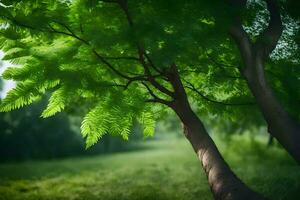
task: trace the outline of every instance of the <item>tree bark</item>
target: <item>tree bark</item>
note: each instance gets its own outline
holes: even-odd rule
[[[288,152],[300,165],[300,125],[296,120],[292,118],[279,101],[274,94],[272,89],[267,82],[264,69],[265,61],[276,46],[282,33],[282,23],[279,9],[276,0],[266,0],[268,10],[270,13],[270,18],[269,25],[261,35],[260,35],[255,43],[251,42],[249,37],[243,28],[239,18],[237,17],[236,22],[230,29],[230,34],[235,41],[239,49],[244,65],[244,69],[240,72],[245,78],[250,89],[268,125],[268,131]]]
[[[251,70],[244,71],[244,75],[247,81],[247,83],[267,123],[268,127],[268,131],[273,137],[277,139],[279,143],[283,146],[296,161],[300,164],[300,127],[298,123],[290,116],[280,103],[273,93],[272,89],[267,82],[265,77],[262,59],[258,55],[254,58],[255,62],[252,66]]]
[[[176,65],[173,66],[168,78],[174,89],[175,93],[174,101],[169,105],[175,112],[183,124],[184,128],[184,134],[191,144],[198,157],[201,162],[208,179],[209,184],[215,200],[262,200],[264,198],[246,186],[233,172],[223,158],[213,141],[208,134],[202,122],[193,111],[190,105],[184,88],[177,71]]]
[[[181,120],[184,126],[184,133],[187,139],[188,139],[197,155],[198,158],[201,162],[208,179],[209,184],[215,200],[259,200],[264,198],[246,186],[233,172],[228,165],[224,160],[221,155],[213,141],[208,134],[205,128],[200,120],[197,116],[192,110],[189,105],[186,105],[182,104],[177,104],[174,108],[174,110],[177,114]]]

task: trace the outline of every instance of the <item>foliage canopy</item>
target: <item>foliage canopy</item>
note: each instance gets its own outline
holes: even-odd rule
[[[86,139],[88,148],[106,133],[120,135],[126,140],[133,120],[137,119],[144,127],[144,134],[148,136],[153,135],[155,120],[167,111],[159,104],[150,104],[158,99],[163,103],[170,100],[173,88],[163,75],[175,62],[178,67],[178,71],[191,100],[199,112],[205,114],[226,116],[232,120],[241,123],[248,123],[250,117],[257,122],[261,122],[253,99],[244,80],[240,75],[241,62],[236,49],[227,36],[227,30],[232,13],[241,11],[230,8],[228,3],[215,0],[209,2],[203,1],[158,1],[152,0],[142,1],[108,0],[53,0],[49,1],[39,0],[20,0],[16,1],[3,1],[0,11],[1,30],[0,32],[1,48],[5,53],[5,59],[18,66],[8,68],[2,77],[17,81],[17,87],[9,93],[1,105],[1,111],[9,111],[29,104],[40,99],[47,91],[51,91],[52,95],[41,117],[49,117],[72,106],[87,105],[86,113],[81,126],[83,135]],[[300,91],[298,62],[292,62],[287,57],[276,59],[270,60],[269,69],[272,82],[276,91],[294,114],[298,116]],[[255,3],[245,13],[245,24],[255,28],[257,17],[265,22],[258,11],[265,8]],[[294,41],[296,34],[292,34],[288,39]],[[300,53],[295,49],[294,58]],[[252,114],[245,116],[243,112],[248,112]]]

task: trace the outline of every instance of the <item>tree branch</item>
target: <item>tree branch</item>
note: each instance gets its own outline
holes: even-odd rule
[[[144,72],[147,77],[148,77],[148,81],[157,89],[163,93],[171,97],[174,97],[174,93],[166,88],[158,82],[155,79],[152,74],[148,65],[145,60],[145,56],[147,58],[149,63],[152,68],[160,73],[160,72],[154,65],[150,58],[150,57],[147,56],[147,54],[140,44],[137,44],[137,48],[139,57],[139,60],[144,69]],[[128,4],[127,0],[117,0],[127,19],[128,23],[131,28],[134,26],[133,21],[128,10]]]
[[[27,29],[34,30],[42,32],[46,32],[60,34],[75,38],[76,39],[89,46],[91,46],[90,42],[80,37],[73,32],[70,27],[60,22],[56,21],[53,22],[57,24],[58,24],[66,29],[68,32],[61,31],[54,28],[51,24],[47,24],[50,29],[42,29],[26,24],[21,23],[15,19],[6,16],[2,16],[4,17],[16,25]],[[144,76],[134,76],[132,77],[122,73],[115,68],[114,69],[113,65],[106,60],[107,59],[122,60],[120,59],[134,60],[139,61],[139,59],[134,57],[127,56],[121,57],[123,56],[117,57],[104,57],[99,54],[93,47],[92,51],[97,58],[116,74],[119,76],[128,80],[128,82],[124,87],[126,90],[130,84],[131,83],[135,81],[147,81],[146,77]]]
[[[139,47],[138,48],[139,58],[141,63],[144,68],[145,73],[147,76],[150,83],[160,91],[165,94],[171,97],[174,97],[174,93],[166,88],[156,81],[151,72],[146,62],[145,61],[144,56],[145,54],[143,49]]]
[[[184,80],[188,85],[189,86],[185,86],[189,89],[195,92],[205,100],[212,103],[228,106],[251,106],[256,104],[254,102],[238,103],[231,103],[219,101],[211,99],[202,93],[191,83],[185,80]]]
[[[115,68],[114,68],[112,64],[110,63],[102,56],[93,48],[92,47],[92,51],[97,58],[109,68],[116,74],[123,78],[124,78],[130,81],[131,82],[138,80],[145,80],[140,78],[142,77],[133,77],[127,76],[127,75],[122,73]],[[55,23],[58,23],[64,27],[69,31],[69,33],[58,31],[55,29],[49,24],[50,28],[56,33],[64,34],[72,37],[80,41],[89,46],[91,46],[89,42],[86,40],[76,35],[67,25],[57,22]]]
[[[90,45],[90,43],[86,40],[85,40],[82,38],[81,38],[74,33],[68,26],[63,23],[57,21],[53,21],[56,23],[65,28],[69,33],[64,32],[60,31],[59,31],[55,29],[49,24],[48,24],[54,32],[64,34],[72,37],[75,38],[80,41],[88,45]]]
[[[172,102],[170,101],[165,100],[160,98],[156,95],[154,93],[150,88],[145,82],[142,82],[142,83],[148,91],[149,93],[153,98],[154,99],[150,99],[146,100],[146,102],[159,103],[169,106],[170,106]]]
[[[252,49],[252,44],[250,39],[248,35],[242,26],[240,19],[236,19],[236,22],[230,27],[229,32],[229,33],[236,43],[241,54],[242,60],[243,60],[246,67],[246,69],[249,65],[250,62],[251,64],[253,60]]]
[[[167,75],[168,75],[168,79],[170,82],[174,90],[175,95],[174,99],[183,102],[188,102],[188,100],[186,92],[181,80],[180,75],[179,75],[177,67],[175,63],[173,63],[170,68],[170,70]]]
[[[268,27],[264,30],[258,38],[257,42],[255,44],[258,49],[259,50],[263,51],[264,55],[264,58],[268,56],[275,48],[281,36],[283,29],[282,21],[281,19],[279,7],[277,1],[278,0],[265,0],[267,4],[267,8],[270,14],[270,19]]]

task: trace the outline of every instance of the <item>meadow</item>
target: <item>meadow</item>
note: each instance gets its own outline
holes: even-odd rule
[[[19,163],[0,163],[0,200],[34,200],[38,199],[45,200],[169,200],[208,200],[213,199],[205,176],[199,163],[191,147],[184,138],[170,137],[158,140],[145,140],[141,150],[85,157],[80,157],[46,161],[30,161]],[[239,177],[255,190],[260,192],[271,200],[295,200],[300,198],[300,167],[282,150],[276,146],[266,147],[267,138],[253,138],[246,135],[241,136],[237,135],[230,138],[214,138],[217,144],[229,164]]]

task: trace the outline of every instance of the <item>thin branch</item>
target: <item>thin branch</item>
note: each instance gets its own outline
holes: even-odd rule
[[[131,82],[137,80],[145,80],[139,77],[131,77],[124,74],[119,71],[113,67],[111,63],[110,63],[103,57],[94,49],[92,49],[93,52],[99,60],[103,63],[115,73],[121,77],[131,81]]]
[[[142,48],[138,47],[139,56],[140,60],[141,63],[144,68],[145,73],[148,77],[149,82],[160,91],[165,94],[171,97],[174,97],[174,93],[166,88],[156,81],[152,74],[151,73],[149,68],[146,62],[145,63],[144,54],[144,50]]]
[[[23,24],[16,20],[16,19],[8,17],[9,16],[4,15],[0,15],[2,17],[7,19],[7,20],[12,22],[12,23],[17,25],[21,27],[29,29],[34,30],[45,32],[45,30],[38,28],[36,28],[32,26],[27,24]]]
[[[56,23],[62,26],[71,33],[66,35],[72,36],[77,39],[88,45],[90,45],[90,43],[86,40],[85,40],[82,38],[76,35],[68,26],[63,23],[57,21],[53,21]],[[131,56],[118,56],[120,57],[101,56],[105,59],[118,60],[123,60],[121,59],[128,60],[134,60],[139,61],[139,58]],[[117,3],[116,1],[103,1],[106,2],[112,2]],[[82,29],[82,24],[81,27]]]
[[[153,98],[154,99],[150,99],[146,100],[146,102],[159,103],[170,106],[171,105],[171,101],[168,101],[160,98],[156,95],[154,93],[150,88],[145,82],[142,82],[142,83],[148,91],[149,93]]]
[[[148,79],[149,82],[157,89],[163,93],[171,97],[174,97],[174,93],[166,88],[158,82],[155,79],[151,73],[150,69],[149,68],[148,63],[146,63],[145,58],[146,57],[151,67],[157,71],[157,69],[154,65],[150,58],[151,57],[148,57],[145,51],[141,46],[140,44],[137,44],[137,48],[139,56],[139,60],[142,65],[144,69],[144,73],[147,75]],[[127,0],[118,0],[118,2],[121,8],[124,12],[127,19],[128,23],[131,28],[134,26],[133,21],[128,10],[128,7]]]
[[[112,71],[121,77],[127,79],[131,82],[138,80],[145,80],[138,77],[131,77],[124,74],[119,71],[115,68],[114,69],[113,65],[106,60],[105,57],[101,56],[95,49],[92,49],[92,51],[100,61],[110,68]],[[81,38],[74,33],[68,26],[58,22],[55,22],[65,27],[70,33],[61,32],[57,32],[52,26],[52,30],[56,32],[57,33],[59,33],[67,35],[79,40],[80,41],[89,46],[91,46],[89,42],[84,39]],[[136,58],[130,57],[109,57],[109,59],[134,59]]]
[[[256,104],[253,102],[237,103],[231,103],[219,101],[211,99],[202,93],[191,83],[185,80],[184,80],[188,85],[189,86],[185,86],[189,89],[195,92],[205,100],[212,103],[228,106],[252,106]]]
[[[64,27],[69,31],[67,32],[60,31],[51,26],[51,24],[48,24],[48,25],[54,33],[64,34],[65,35],[70,36],[82,42],[87,45],[90,45],[90,43],[82,38],[81,38],[74,33],[69,27],[59,22],[54,22],[57,23]]]
[[[31,26],[32,25],[23,24],[14,19],[10,18],[6,16],[2,16],[4,17],[13,23],[21,27],[23,27],[32,30],[36,30],[42,32],[46,32],[60,34],[75,38],[76,39],[80,41],[89,46],[91,46],[91,44],[86,40],[78,36],[66,25],[60,22],[55,21],[55,23],[56,23],[64,27],[68,32],[61,31],[56,29],[50,24],[48,24],[49,29],[41,29]],[[128,88],[129,84],[133,82],[138,80],[141,81],[146,81],[146,78],[141,76],[136,76],[132,77],[128,76],[127,75],[122,73],[115,68],[114,68],[112,64],[110,63],[94,49],[92,49],[92,51],[99,60],[115,73],[121,77],[127,79],[130,83],[125,85],[125,88]],[[121,59],[138,60],[138,58],[130,57],[108,57],[108,59]]]
[[[132,83],[135,81],[147,81],[146,77],[143,75],[139,76],[133,77],[129,79],[128,80],[128,81],[126,85],[125,84],[125,89],[127,89],[130,85]]]
[[[92,51],[97,58],[108,67],[115,73],[121,77],[127,79],[131,81],[131,82],[137,80],[141,80],[136,78],[138,77],[130,77],[122,73],[115,68],[114,68],[112,64],[110,63],[94,49],[92,49]],[[49,26],[54,32],[64,34],[72,37],[80,41],[89,46],[91,46],[89,42],[82,38],[81,38],[74,33],[68,26],[60,22],[55,22],[66,28],[69,32],[69,33],[58,31],[55,29],[49,24]]]

